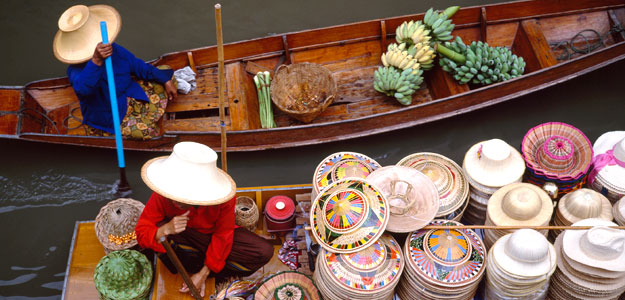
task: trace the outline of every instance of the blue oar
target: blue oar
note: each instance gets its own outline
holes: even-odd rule
[[[129,196],[132,192],[126,178],[125,168],[125,164],[119,117],[118,106],[114,77],[111,56],[105,58],[105,64],[107,76],[113,121],[115,136],[117,151],[118,164],[120,171],[120,181],[115,193],[121,197]],[[102,43],[105,44],[109,43],[108,38],[107,26],[105,21],[100,22],[101,27]]]

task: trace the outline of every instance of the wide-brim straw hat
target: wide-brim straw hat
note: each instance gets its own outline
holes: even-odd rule
[[[596,141],[593,146],[594,151],[593,166],[592,174],[597,172],[595,179],[600,182],[603,186],[619,194],[625,194],[625,131],[613,131],[602,134]],[[600,161],[610,162],[606,164]]]
[[[320,191],[333,182],[348,177],[352,177],[365,178],[373,171],[381,167],[379,163],[373,159],[361,153],[346,151],[331,154],[321,161],[316,168],[313,177],[313,196],[316,196]]]
[[[625,272],[625,232],[614,228],[609,228],[609,226],[618,226],[613,222],[595,218],[581,220],[571,226],[593,226],[593,228],[588,230],[565,230],[563,234],[563,252],[570,258],[578,262],[591,266],[611,271]]]
[[[509,273],[523,277],[535,277],[548,274],[552,270],[556,263],[556,251],[553,245],[548,242],[544,235],[532,229],[520,229],[512,233],[502,237],[492,246],[493,256],[500,268]]]
[[[609,200],[604,196],[593,190],[585,188],[582,188],[565,195],[558,201],[558,210],[562,217],[571,223],[574,223],[589,218],[598,218],[610,221],[613,219],[612,210],[612,206]]]
[[[236,192],[236,185],[233,179],[225,172],[216,166],[217,153],[207,146],[194,142],[181,142],[174,145],[172,153],[168,156],[158,157],[150,160],[143,165],[141,172],[141,176],[146,185],[155,192],[169,199],[186,204],[205,206],[222,204],[232,199]]]
[[[487,213],[491,221],[496,225],[540,225],[547,224],[551,218],[553,211],[553,204],[550,198],[544,190],[534,185],[526,183],[514,183],[503,187],[493,194],[489,200],[487,208]]]
[[[382,235],[389,221],[389,206],[383,194],[373,185],[364,179],[353,177],[349,177],[334,182],[321,191],[313,201],[310,211],[310,221],[313,235],[322,247],[333,253],[354,253],[373,244]]]
[[[410,167],[415,169],[426,175],[436,186],[438,190],[440,203],[439,210],[436,215],[437,218],[446,216],[464,206],[468,200],[469,190],[469,185],[464,172],[461,167],[452,160],[442,155],[428,152],[422,152],[409,155],[400,160],[396,165]]]
[[[88,7],[84,5],[76,5],[67,9],[60,17],[58,21],[59,30],[56,34],[53,41],[53,51],[56,58],[62,62],[70,64],[76,64],[85,62],[92,58],[96,47],[98,43],[102,42],[100,24],[101,20],[106,22],[109,41],[111,43],[115,40],[121,28],[122,23],[120,15],[116,9],[108,5],[93,5]]]
[[[590,167],[593,155],[593,151],[591,143],[583,132],[571,125],[559,122],[547,122],[539,125],[530,129],[523,138],[521,148],[521,152],[528,168],[534,170],[537,174],[545,176],[552,179],[565,180],[575,180],[584,176]]]
[[[289,271],[283,271],[271,276],[263,281],[254,293],[254,299],[261,300],[282,300],[299,299],[322,300],[321,296],[313,280],[308,276],[299,272]]]
[[[525,170],[525,163],[521,155],[516,149],[500,139],[492,139],[487,141],[483,141],[474,145],[466,152],[463,163],[463,167],[469,177],[480,184],[490,187],[500,187],[518,181],[522,177]]]
[[[135,229],[138,220],[145,206],[144,204],[136,200],[128,198],[119,198],[108,203],[101,208],[95,220],[95,229],[97,238],[103,246],[106,253],[113,251],[127,249],[134,247],[137,243]]]
[[[386,198],[390,208],[390,218],[386,230],[393,232],[410,232],[421,228],[434,219],[439,207],[439,197],[437,188],[431,180],[422,173],[412,168],[399,166],[386,166],[373,171],[366,179],[378,188]]]

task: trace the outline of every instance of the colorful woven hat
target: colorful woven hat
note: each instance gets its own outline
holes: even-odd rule
[[[379,163],[367,156],[356,152],[338,152],[328,156],[319,163],[314,173],[313,184],[313,189],[314,195],[318,195],[320,191],[333,182],[346,177],[350,177],[365,178],[376,169],[382,167]]]
[[[588,183],[596,190],[609,197],[613,202],[625,195],[625,131],[611,131],[603,134],[598,138],[593,146],[594,151],[594,155],[592,163],[593,167],[588,177]]]
[[[263,300],[322,300],[321,296],[315,284],[311,278],[301,273],[290,271],[285,271],[276,274],[268,278],[259,286],[254,295],[254,299]]]
[[[440,203],[439,210],[435,217],[444,217],[453,212],[463,207],[468,199],[469,189],[469,184],[462,169],[452,160],[439,154],[433,153],[424,152],[412,154],[399,161],[396,165],[410,167],[415,169],[426,175],[436,186],[438,190]]]
[[[593,190],[585,188],[581,188],[563,196],[558,203],[558,209],[561,216],[571,223],[571,224],[588,218],[598,218],[610,221],[613,219],[612,212],[612,206],[609,200],[604,196]]]
[[[488,202],[487,211],[488,216],[495,225],[546,225],[551,218],[553,211],[553,205],[551,200],[547,193],[540,188],[534,185],[526,183],[515,183],[504,186],[492,195]]]
[[[389,218],[389,206],[382,193],[374,186],[364,179],[351,177],[335,181],[322,190],[312,203],[310,219],[313,235],[322,247],[333,253],[353,253],[369,246],[381,236],[387,225]]]
[[[585,175],[590,167],[593,155],[592,145],[584,133],[571,125],[558,122],[550,122],[541,124],[529,130],[524,137],[521,146],[522,154],[526,163],[527,167],[533,170],[540,175],[544,175],[548,178],[562,180],[575,180],[579,179]]]
[[[97,265],[94,272],[94,279],[95,285],[101,299],[106,300],[122,300],[147,299],[150,290],[152,278],[152,268],[151,264],[145,256],[136,250],[121,250],[112,252],[102,258]]]
[[[95,229],[97,238],[103,246],[106,253],[117,250],[129,249],[137,245],[135,227],[140,216],[145,206],[144,204],[136,200],[128,198],[119,198],[108,203],[101,208],[95,220]]]
[[[588,230],[565,230],[563,236],[563,252],[571,259],[584,264],[610,271],[625,272],[625,232],[608,226],[618,226],[614,222],[592,218],[582,220],[573,224],[573,226],[593,226],[593,228]]]
[[[426,176],[420,172],[412,168],[400,166],[388,166],[377,169],[367,177],[367,181],[377,187],[386,198],[390,208],[390,218],[386,230],[393,232],[410,232],[421,228],[433,220],[438,210],[439,204],[439,197],[437,189],[433,182]]]
[[[463,167],[469,177],[482,185],[490,187],[500,187],[510,183],[520,181],[525,170],[525,163],[521,155],[516,149],[500,139],[493,139],[481,142],[474,145],[469,149],[465,155],[463,163]]]

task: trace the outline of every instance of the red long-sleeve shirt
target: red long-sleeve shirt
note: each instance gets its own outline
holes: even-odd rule
[[[205,264],[212,272],[216,273],[221,271],[225,265],[225,262],[232,248],[235,224],[235,217],[234,210],[236,201],[236,197],[221,205],[189,207],[189,219],[187,223],[187,228],[192,228],[202,233],[211,234],[211,240],[206,252]],[[138,221],[135,229],[139,245],[145,248],[149,248],[162,253],[167,252],[164,248],[155,238],[158,228],[156,224],[165,219],[170,219],[187,211],[177,207],[168,199],[154,192],[148,201]]]

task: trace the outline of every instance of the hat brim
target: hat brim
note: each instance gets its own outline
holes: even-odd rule
[[[532,184],[526,183],[515,183],[504,186],[491,196],[488,202],[487,213],[490,217],[491,221],[496,225],[547,225],[553,213],[554,208],[551,200],[547,193],[540,188]],[[538,194],[541,201],[541,208],[537,215],[527,220],[517,220],[507,215],[503,210],[502,205],[504,196],[510,191],[521,186],[530,188]]]
[[[169,156],[162,156],[150,160],[144,164],[141,170],[141,176],[145,184],[153,191],[165,197],[178,202],[193,205],[208,206],[221,204],[233,199],[236,193],[236,184],[229,174],[218,168],[217,169],[219,177],[212,180],[207,180],[201,184],[197,184],[197,178],[188,181],[178,178],[184,174],[173,174],[162,167],[162,164]],[[181,184],[168,184],[169,181],[175,181]],[[222,187],[227,184],[227,188]]]
[[[580,245],[580,241],[583,236],[588,230],[565,230],[563,234],[561,234],[563,237],[563,252],[571,259],[583,264],[599,268],[610,271],[625,272],[625,251],[615,258],[606,260],[600,260],[587,255]],[[574,224],[571,226],[617,226],[614,222],[593,218],[591,219],[585,219]]]
[[[98,43],[102,41],[100,31],[98,26],[97,32],[90,33],[88,39],[82,39],[78,42],[74,41],[70,41],[70,35],[60,30],[57,31],[53,40],[53,51],[56,58],[63,63],[74,64],[84,63],[93,57],[93,54]],[[93,17],[97,23],[104,20],[107,24],[107,30],[109,43],[113,43],[117,37],[121,29],[122,23],[121,17],[118,11],[110,5],[93,5],[89,7],[90,18]]]
[[[481,142],[472,146],[465,155],[463,165],[465,171],[472,179],[478,183],[488,187],[500,187],[515,182],[520,179],[525,171],[525,162],[520,153],[510,145],[510,154],[506,161],[505,165],[495,171],[484,169],[480,164],[480,160],[478,157],[477,152],[480,146],[483,142]]]

